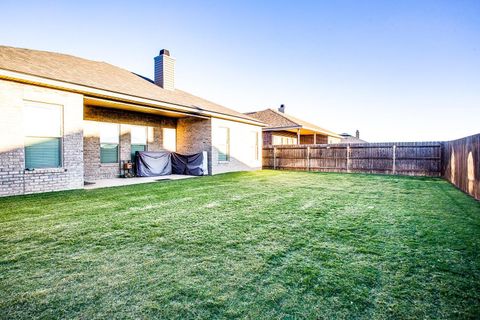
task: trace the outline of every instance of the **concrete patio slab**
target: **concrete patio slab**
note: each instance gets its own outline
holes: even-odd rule
[[[84,189],[92,189],[122,186],[138,184],[155,182],[165,180],[176,180],[192,178],[197,178],[197,176],[183,175],[174,174],[170,175],[151,177],[144,177],[124,178],[120,178],[106,179],[98,180],[90,182],[86,182]]]

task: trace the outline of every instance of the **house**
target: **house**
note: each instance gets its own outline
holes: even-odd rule
[[[262,123],[246,115],[175,88],[175,59],[171,57],[168,50],[162,50],[154,59],[155,77],[153,81],[108,63],[88,60],[65,54],[1,46],[0,48],[0,195],[9,195],[82,188],[85,181],[114,178],[119,176],[122,162],[130,160],[135,151],[147,150],[151,151],[172,150],[184,154],[207,152],[209,174],[236,171],[260,169],[262,143],[260,138]]]
[[[351,144],[362,143],[367,143],[367,141],[360,139],[360,134],[359,130],[356,130],[356,133],[354,137],[353,135],[346,133],[341,133],[340,135],[342,138],[340,142],[341,143],[347,143]]]
[[[265,123],[267,126],[263,127],[263,145],[269,145],[296,144],[326,144],[339,143],[341,139],[341,136],[333,132],[292,116],[285,113],[285,106],[282,104],[278,110],[268,109],[260,111],[245,113],[249,116]]]

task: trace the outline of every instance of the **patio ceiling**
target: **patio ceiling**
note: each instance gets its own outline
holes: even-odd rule
[[[204,119],[208,119],[210,117],[199,115],[194,113],[190,113],[171,110],[167,108],[162,108],[130,103],[123,102],[105,99],[84,96],[84,105],[88,106],[108,108],[123,110],[145,113],[160,115],[162,116],[176,118],[191,117],[195,117]]]

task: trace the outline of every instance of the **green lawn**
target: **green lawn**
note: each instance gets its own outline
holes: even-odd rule
[[[75,191],[6,198],[0,199],[0,319],[61,318],[102,319],[121,318],[363,318],[367,319],[406,318],[478,318],[480,314],[480,204],[440,179],[368,175],[261,171],[86,191]]]

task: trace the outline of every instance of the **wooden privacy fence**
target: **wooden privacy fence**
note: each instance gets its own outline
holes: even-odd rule
[[[456,140],[443,143],[442,160],[442,171],[443,177],[465,192],[480,200],[480,134],[475,135]]]
[[[442,156],[442,142],[413,142],[411,143],[373,143],[351,144],[313,145],[292,145],[268,146],[263,148],[263,168],[291,170],[300,170],[330,172],[349,172],[393,174],[427,176],[442,176],[442,170],[441,162]]]
[[[445,142],[380,143],[316,145],[293,145],[267,146],[263,148],[263,168],[273,169],[319,171],[324,172],[346,172],[377,173],[422,176],[439,176],[443,177],[465,192],[480,200],[480,134],[456,140]]]

